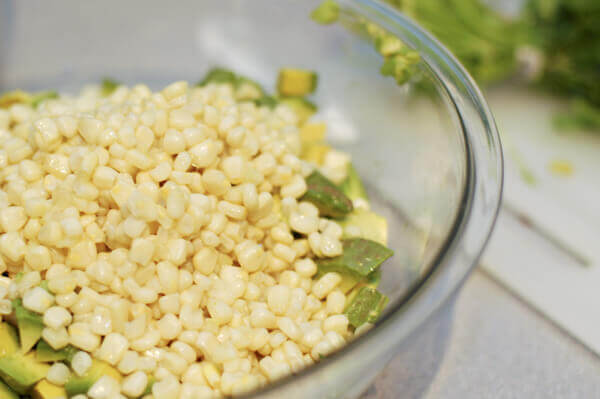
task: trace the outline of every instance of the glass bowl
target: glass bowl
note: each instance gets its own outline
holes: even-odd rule
[[[500,143],[491,113],[475,83],[446,49],[417,25],[392,9],[372,0],[341,0],[345,16],[378,24],[421,53],[420,76],[436,89],[422,94],[411,85],[397,86],[393,79],[383,77],[379,71],[382,59],[369,42],[344,25],[320,26],[308,17],[319,1],[279,0],[164,1],[154,0],[83,2],[75,0],[29,1],[0,0],[0,90],[14,89],[74,91],[107,75],[129,84],[143,82],[156,89],[176,80],[198,81],[210,66],[223,65],[259,81],[272,91],[277,70],[283,66],[299,66],[319,71],[319,87],[314,99],[321,109],[315,118],[329,123],[328,140],[352,154],[354,164],[366,182],[373,208],[388,218],[390,244],[396,255],[384,264],[381,290],[391,298],[388,307],[374,328],[314,366],[269,385],[256,394],[263,398],[349,398],[359,396],[394,355],[411,342],[409,337],[431,333],[422,323],[451,298],[477,261],[493,227],[501,197],[502,179],[502,159]],[[445,334],[435,335],[421,345],[438,346]],[[411,386],[410,377],[400,375],[397,386]],[[415,369],[425,357],[412,356]],[[423,354],[432,349],[421,347]]]

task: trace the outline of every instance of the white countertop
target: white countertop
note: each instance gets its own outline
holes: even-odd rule
[[[394,359],[365,394],[362,399],[417,398],[437,399],[504,398],[600,398],[600,359],[498,283],[484,270],[476,270],[468,280],[456,300],[450,334],[445,354],[437,371],[417,369]],[[398,375],[408,374],[415,383],[423,382],[422,392],[406,395],[403,386],[397,385]]]

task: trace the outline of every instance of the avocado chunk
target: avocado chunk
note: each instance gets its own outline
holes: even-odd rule
[[[349,238],[358,237],[363,238],[377,242],[383,245],[387,245],[388,235],[388,231],[387,220],[374,212],[362,209],[355,209],[342,220],[338,222],[343,229],[343,234],[342,238]]]
[[[35,108],[42,102],[48,99],[58,98],[58,93],[55,91],[45,91],[32,94],[21,90],[15,90],[10,92],[5,93],[0,96],[0,108],[7,108],[15,104],[23,104],[28,105]]]
[[[19,395],[3,382],[0,379],[0,399],[18,399]]]
[[[50,362],[61,361],[65,360],[69,362],[78,350],[70,345],[58,350],[53,349],[46,341],[40,340],[37,344],[35,352],[36,354],[36,359],[41,362]]]
[[[67,396],[65,389],[63,387],[55,385],[51,383],[45,379],[43,379],[36,384],[33,389],[32,394],[32,399],[53,399],[66,398]]]
[[[330,181],[318,171],[315,171],[306,178],[307,190],[305,194],[301,197],[301,200],[308,201],[314,204],[319,210],[320,215],[335,218],[342,218],[353,210],[353,205],[349,198],[345,195]]]
[[[318,81],[318,77],[315,72],[308,70],[293,68],[282,68],[279,72],[277,87],[278,94],[283,97],[302,97],[315,91]]]
[[[374,288],[366,286],[362,286],[356,293],[351,300],[344,312],[348,318],[350,324],[356,328],[367,322],[372,323],[377,320],[388,301],[387,297]]]
[[[368,201],[368,196],[365,188],[360,177],[352,164],[348,162],[347,171],[347,176],[345,180],[341,183],[340,188],[342,192],[352,200],[359,199],[363,199]]]
[[[8,108],[15,104],[30,104],[31,100],[31,95],[27,92],[20,90],[13,90],[15,91],[6,92],[0,95],[0,108]]]
[[[301,149],[301,153],[300,157],[304,160],[317,165],[322,165],[326,154],[330,151],[331,147],[325,143],[326,125],[323,123],[305,123],[300,130]]]
[[[65,385],[65,390],[69,396],[73,396],[77,394],[86,394],[93,384],[102,376],[107,375],[112,377],[120,382],[122,377],[120,373],[114,368],[112,366],[105,362],[93,359],[92,364],[86,373],[82,376],[77,376],[76,374],[72,374],[70,378]]]
[[[27,353],[37,342],[41,338],[44,327],[42,316],[29,310],[24,308],[20,299],[18,299],[13,301],[19,334],[20,338],[21,346],[23,353]]]
[[[339,268],[339,270],[347,270],[348,273],[352,272],[364,277],[368,276],[373,272],[387,259],[393,255],[392,250],[376,242],[361,238],[350,238],[342,241],[343,251],[341,255],[333,258],[318,259],[316,263],[319,268]]]
[[[16,353],[0,358],[0,376],[12,389],[21,394],[25,393],[36,383],[40,380],[46,377],[47,372],[50,366],[44,363],[39,362],[35,359],[35,355],[32,353],[25,355],[17,351]]]
[[[19,343],[16,330],[13,326],[3,321],[0,325],[0,357],[1,357],[15,353],[19,348]]]
[[[326,129],[326,124],[321,122],[317,123],[309,123],[304,125],[301,129],[299,134],[301,142],[304,144],[319,143],[325,141]]]
[[[284,104],[291,108],[298,118],[298,120],[301,125],[305,123],[317,110],[317,106],[313,103],[302,97],[285,97],[280,99],[280,103]]]

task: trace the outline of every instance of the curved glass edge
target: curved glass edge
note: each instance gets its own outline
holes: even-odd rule
[[[376,327],[354,340],[325,360],[243,397],[277,398],[284,391],[287,398],[303,397],[319,384],[322,392],[337,391],[326,386],[332,387],[344,380],[349,381],[360,379],[370,382],[363,369],[359,374],[351,364],[354,360],[363,363],[380,362],[381,368],[393,357],[395,347],[439,308],[461,285],[477,263],[489,239],[499,211],[503,186],[503,163],[502,148],[494,119],[482,94],[473,79],[450,52],[439,42],[414,22],[390,7],[375,0],[340,0],[343,6],[366,17],[400,38],[409,46],[419,51],[424,61],[432,70],[453,102],[462,125],[466,149],[467,172],[464,200],[448,238],[429,271],[407,296],[405,300],[398,303],[376,323]],[[338,389],[340,395],[361,384],[356,381]],[[375,375],[379,370],[375,370],[369,374]]]

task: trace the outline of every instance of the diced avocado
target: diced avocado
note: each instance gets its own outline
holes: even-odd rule
[[[218,84],[229,83],[235,85],[237,78],[235,73],[227,69],[219,67],[215,67],[208,71],[204,78],[199,82],[198,81],[197,86],[204,86],[210,83],[220,83]]]
[[[309,123],[304,125],[301,129],[299,135],[302,143],[313,143],[322,142],[325,140],[326,132],[326,124],[321,122],[316,123]]]
[[[325,123],[306,123],[300,130],[299,134],[302,146],[301,151],[301,158],[306,161],[313,163],[317,165],[322,165],[326,154],[330,151],[331,147],[325,143],[326,127]]]
[[[349,238],[358,237],[363,238],[377,242],[383,245],[387,245],[388,235],[388,231],[387,220],[374,212],[361,209],[355,209],[342,220],[338,222],[343,229],[343,238]]]
[[[350,301],[344,312],[348,318],[350,324],[356,328],[367,322],[371,323],[375,322],[380,315],[383,309],[388,302],[388,298],[377,290],[371,287],[363,286],[356,293]]]
[[[347,176],[345,180],[341,183],[340,188],[351,200],[359,199],[360,198],[368,201],[368,196],[365,188],[359,175],[354,167],[351,163],[348,163],[347,170]]]
[[[16,330],[13,326],[3,321],[0,325],[0,357],[12,354],[19,350],[19,343]]]
[[[7,108],[15,104],[30,104],[31,100],[31,95],[27,92],[20,90],[15,90],[13,91],[7,92],[0,95],[0,108]]]
[[[387,259],[393,255],[392,250],[374,241],[361,238],[350,238],[342,241],[343,247],[343,251],[341,255],[333,258],[325,258],[317,260],[317,267],[339,268],[341,270],[348,270],[363,276],[367,276],[373,272]]]
[[[35,353],[38,361],[45,362],[50,362],[61,361],[65,360],[70,361],[74,355],[78,350],[70,345],[58,350],[53,349],[46,341],[40,340],[37,344]]]
[[[302,97],[311,93],[316,89],[318,80],[317,74],[313,71],[293,68],[282,68],[279,72],[277,86],[278,94],[283,97]]]
[[[305,123],[317,110],[317,106],[313,103],[302,97],[284,97],[280,99],[280,103],[284,104],[291,108],[294,112],[298,118],[298,120],[301,125]]]
[[[105,362],[94,359],[88,371],[82,376],[77,376],[76,374],[72,374],[70,378],[65,385],[66,392],[69,396],[73,396],[77,394],[85,394],[98,379],[104,375],[107,375],[115,379],[120,382],[122,378],[121,374],[117,370],[107,363]]]
[[[45,92],[40,92],[33,95],[30,103],[33,108],[35,108],[41,103],[46,100],[50,99],[54,99],[59,97],[58,93],[55,91],[43,91]]]
[[[259,107],[264,106],[265,106],[272,109],[273,108],[278,104],[278,100],[275,97],[267,95],[266,95],[252,101]]]
[[[25,393],[38,381],[45,377],[50,366],[44,363],[39,362],[35,359],[35,355],[32,353],[25,355],[17,351],[16,353],[0,358],[0,378],[14,390],[21,394]]]
[[[3,382],[0,379],[0,399],[19,399],[19,395]]]
[[[21,346],[23,353],[27,353],[37,342],[41,337],[44,326],[42,316],[24,308],[20,299],[18,299],[13,301],[13,305],[15,312],[20,339]]]
[[[305,194],[300,199],[311,202],[319,209],[320,216],[327,216],[335,218],[340,218],[350,213],[353,209],[352,203],[349,198],[345,195],[330,181],[320,173],[315,171],[306,178],[307,190]]]
[[[21,90],[16,90],[9,92],[5,93],[0,96],[0,108],[7,108],[15,104],[24,104],[36,108],[41,102],[45,100],[54,98],[58,98],[58,93],[55,91],[48,91],[40,92],[32,94]]]
[[[318,165],[322,165],[324,161],[326,154],[332,149],[329,145],[322,143],[315,143],[305,144],[303,143],[302,149],[301,158],[306,161]]]
[[[316,22],[323,25],[328,24],[332,24],[338,20],[340,11],[340,7],[336,0],[325,0],[315,9],[311,13],[311,18]]]
[[[120,83],[116,80],[112,78],[107,77],[102,80],[101,85],[101,91],[102,95],[106,97],[109,96],[119,87]]]
[[[60,386],[55,385],[51,383],[45,379],[43,379],[37,383],[34,387],[32,391],[32,399],[53,399],[66,398],[67,394],[64,388]]]

